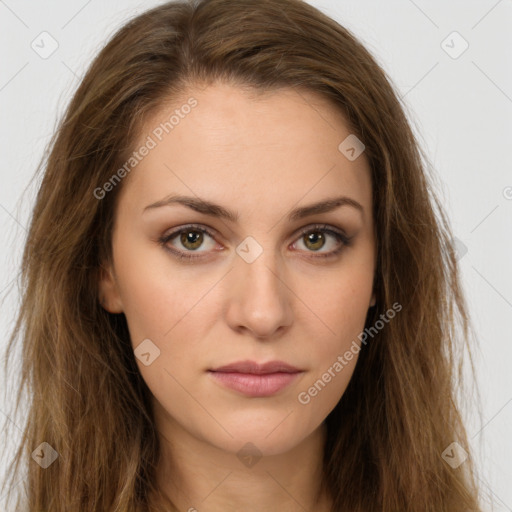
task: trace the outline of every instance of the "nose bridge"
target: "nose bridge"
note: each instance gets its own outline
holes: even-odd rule
[[[228,319],[233,327],[239,328],[243,326],[259,336],[267,336],[282,326],[289,325],[291,318],[290,289],[286,286],[284,273],[279,251],[274,250],[270,243],[266,243],[265,247],[253,237],[247,237],[237,248],[237,257],[235,261],[235,269],[232,273],[233,284],[231,288],[232,293]],[[272,237],[266,237],[267,241]]]
[[[254,261],[250,263],[244,262],[240,264],[240,270],[239,277],[243,283],[243,288],[247,289],[253,297],[258,297],[259,300],[266,299],[279,299],[282,293],[282,272],[279,271],[280,264],[277,260],[279,257],[272,252],[274,251],[266,250]]]

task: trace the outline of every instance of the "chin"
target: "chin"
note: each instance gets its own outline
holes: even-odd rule
[[[266,423],[260,422],[249,427],[247,424],[238,427],[228,426],[226,428],[233,437],[221,434],[221,438],[212,439],[208,438],[210,443],[225,451],[238,455],[242,451],[254,452],[260,456],[269,456],[282,454],[287,452],[295,447],[303,441],[310,433],[301,431],[294,425],[284,425],[283,418],[278,421],[274,421]]]

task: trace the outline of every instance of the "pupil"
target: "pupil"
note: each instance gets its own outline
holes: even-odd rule
[[[202,237],[202,233],[189,231],[190,232],[183,233],[181,239],[182,242],[185,247],[188,247],[192,249],[197,249],[201,242]],[[193,245],[193,247],[189,247],[188,243]]]
[[[308,242],[312,242],[314,246],[318,241],[323,242],[323,235],[321,234],[319,235],[314,233],[310,233],[312,234],[307,235],[307,238]],[[322,244],[320,244],[320,247],[314,247],[314,249],[316,249],[320,248]]]

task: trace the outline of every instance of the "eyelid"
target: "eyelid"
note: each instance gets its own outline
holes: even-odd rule
[[[343,237],[348,242],[353,237],[349,237],[343,229],[326,223],[313,223],[296,230],[292,236],[294,240],[298,236],[303,235],[315,229],[329,231],[333,231]],[[168,238],[180,233],[181,232],[188,229],[192,230],[195,229],[205,232],[214,238],[218,236],[223,239],[225,238],[217,232],[218,231],[203,224],[191,223],[175,228],[169,233],[164,234],[161,238]]]
[[[349,242],[352,237],[347,236],[344,230],[335,226],[329,224],[323,223],[314,223],[299,229],[293,236],[296,237],[316,230],[329,232],[333,232],[343,237],[343,241]]]
[[[184,231],[188,230],[192,231],[196,230],[198,231],[207,233],[210,237],[214,238],[218,235],[217,231],[205,225],[192,223],[191,224],[187,224],[176,228],[165,234],[158,239],[161,241],[164,239],[168,241],[177,235]]]

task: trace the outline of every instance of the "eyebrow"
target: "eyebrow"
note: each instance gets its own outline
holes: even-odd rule
[[[160,200],[145,207],[143,213],[156,208],[177,204],[185,206],[197,212],[210,216],[225,219],[234,223],[238,223],[239,217],[238,212],[231,211],[218,204],[195,197],[179,195],[171,195]],[[291,211],[288,215],[288,221],[294,221],[299,220],[312,215],[330,212],[342,206],[349,206],[359,211],[364,218],[364,207],[358,202],[350,197],[342,196],[330,198],[305,206],[299,207]]]

